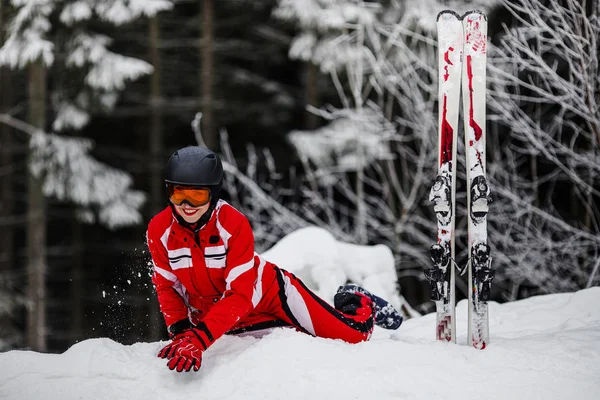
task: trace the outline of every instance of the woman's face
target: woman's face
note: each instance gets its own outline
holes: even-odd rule
[[[177,212],[186,222],[192,224],[197,222],[207,211],[210,206],[210,202],[204,205],[199,207],[194,207],[186,203],[181,204],[183,205],[174,205]]]

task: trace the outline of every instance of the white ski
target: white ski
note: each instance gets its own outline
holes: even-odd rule
[[[468,280],[469,284],[468,331],[468,344],[476,348],[483,349],[489,344],[489,322],[487,302],[490,298],[490,284],[494,274],[490,267],[491,260],[487,237],[487,222],[488,204],[491,199],[486,177],[486,59],[487,37],[487,18],[482,12],[474,10],[463,14],[464,41],[462,79],[466,161],[468,228]]]
[[[486,73],[487,17],[479,11],[470,11],[461,16],[452,10],[443,10],[437,16],[438,44],[439,123],[438,134],[439,167],[437,176],[430,193],[437,221],[437,243],[431,246],[430,250],[433,267],[425,271],[430,284],[430,295],[436,304],[436,339],[456,342],[455,309],[455,276],[453,267],[455,254],[455,207],[457,154],[456,149],[460,100],[462,94],[467,176],[468,239],[468,279],[469,283],[468,332],[468,344],[482,350],[489,342],[488,301],[490,297],[490,285],[495,273],[491,269],[490,249],[487,242],[487,220],[488,204],[491,200],[489,187],[486,178],[485,150],[486,116]]]
[[[454,240],[455,218],[456,156],[456,150],[460,99],[461,65],[463,38],[463,30],[460,14],[447,10],[439,13],[437,19],[438,43],[438,83],[439,105],[438,132],[438,151],[439,159],[438,174],[430,193],[430,199],[433,203],[437,221],[437,242],[430,249],[433,268],[426,270],[426,276],[430,283],[430,295],[436,304],[436,340],[456,342],[455,305],[455,284],[454,267],[455,245]]]

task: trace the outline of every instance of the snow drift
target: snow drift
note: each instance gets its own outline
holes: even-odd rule
[[[484,399],[599,399],[600,393],[600,288],[596,287],[573,293],[541,296],[506,304],[490,303],[492,344],[482,352],[466,346],[466,302],[460,302],[457,307],[458,345],[434,341],[435,314],[407,320],[398,331],[392,333],[377,329],[371,342],[352,345],[340,341],[316,338],[289,329],[279,328],[262,337],[222,337],[206,352],[201,370],[195,373],[178,374],[167,369],[164,361],[155,356],[163,343],[138,343],[128,347],[104,338],[86,340],[73,346],[63,354],[43,354],[27,351],[11,351],[0,355],[0,398],[62,400],[78,399],[177,400],[190,398],[213,399],[341,399],[464,399],[472,395]]]

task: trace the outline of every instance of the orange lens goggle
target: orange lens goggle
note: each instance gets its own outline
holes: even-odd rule
[[[193,207],[199,207],[209,203],[211,197],[209,188],[199,188],[174,185],[167,185],[167,190],[170,201],[177,206],[187,203]]]

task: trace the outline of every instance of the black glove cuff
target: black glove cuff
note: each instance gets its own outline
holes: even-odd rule
[[[192,324],[191,323],[188,319],[184,319],[177,322],[169,326],[167,330],[168,330],[169,335],[171,338],[187,330],[192,328]]]

